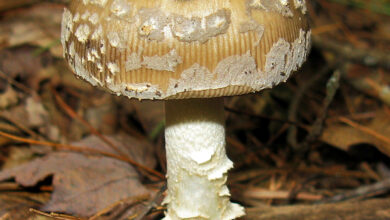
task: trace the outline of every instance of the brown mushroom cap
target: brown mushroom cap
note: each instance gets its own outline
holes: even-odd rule
[[[243,94],[257,91],[271,87],[287,79],[291,72],[297,70],[305,60],[310,46],[310,31],[307,24],[305,0],[97,0],[78,0],[72,2],[69,9],[64,10],[62,26],[62,42],[64,49],[64,56],[75,73],[92,84],[101,86],[116,94],[139,99],[161,99],[215,97]]]

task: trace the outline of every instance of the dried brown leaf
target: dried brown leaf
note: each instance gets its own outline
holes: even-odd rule
[[[348,125],[337,123],[333,123],[327,125],[322,134],[321,139],[322,141],[346,151],[353,145],[362,144],[370,144],[374,146],[379,150],[390,157],[390,144],[368,133],[355,128]],[[364,125],[366,127],[371,130],[376,132],[382,136],[386,137],[390,137],[390,116],[385,112],[380,110],[376,112],[375,117],[368,123]]]
[[[79,216],[90,216],[104,208],[119,200],[148,193],[148,190],[140,183],[138,174],[134,168],[127,163],[111,158],[93,155],[87,155],[79,153],[59,151],[61,152],[52,152],[45,156],[24,164],[18,167],[0,172],[0,180],[4,180],[14,178],[16,182],[23,186],[33,186],[49,176],[53,176],[53,191],[51,200],[42,208],[48,211],[63,212]],[[153,157],[152,146],[147,143],[135,139],[128,136],[118,135],[118,136],[108,138],[131,156],[131,158],[144,165],[152,168],[155,164]],[[110,147],[96,137],[90,136],[79,142],[72,144],[84,147],[88,147],[113,153]]]

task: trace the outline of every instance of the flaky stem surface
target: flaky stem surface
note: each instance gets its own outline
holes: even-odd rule
[[[175,100],[166,101],[165,107],[166,115],[166,124],[165,137],[166,141],[168,194],[164,202],[167,203],[168,209],[165,220],[191,219],[229,220],[244,215],[244,209],[239,205],[229,201],[230,194],[226,185],[227,171],[234,165],[227,157],[225,149],[225,136],[223,98],[214,98],[212,99],[197,99]]]

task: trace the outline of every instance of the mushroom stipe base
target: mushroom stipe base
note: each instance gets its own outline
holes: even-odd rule
[[[166,143],[167,165],[168,194],[164,201],[168,207],[165,220],[188,219],[199,219],[230,220],[244,215],[244,209],[239,205],[229,201],[230,194],[226,184],[228,170],[233,167],[233,163],[227,158],[225,147],[225,140],[224,113],[223,98],[213,98],[211,99],[198,99],[170,100],[165,102],[166,125],[165,136]]]

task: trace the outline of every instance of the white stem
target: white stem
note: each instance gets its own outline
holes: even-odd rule
[[[197,99],[175,100],[165,102],[166,120],[166,128],[165,132],[167,164],[168,194],[164,201],[168,206],[168,210],[166,214],[165,220],[193,219],[228,220],[244,215],[244,209],[237,204],[231,203],[229,199],[230,195],[229,191],[226,185],[227,172],[233,165],[231,161],[227,158],[225,148],[225,138],[223,98],[214,98],[212,99]]]

